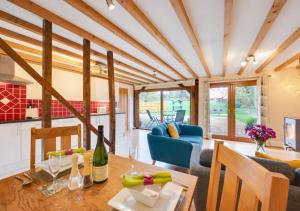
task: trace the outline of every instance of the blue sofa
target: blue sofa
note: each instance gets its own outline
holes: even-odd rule
[[[167,123],[163,123],[153,127],[152,131],[147,135],[148,143],[152,160],[155,161],[159,161],[179,166],[187,168],[190,168],[190,164],[191,156],[193,148],[193,145],[197,144],[202,145],[203,141],[203,131],[201,127],[197,126],[188,125],[180,124],[175,124],[179,133],[179,139],[175,139],[170,137],[167,130]]]

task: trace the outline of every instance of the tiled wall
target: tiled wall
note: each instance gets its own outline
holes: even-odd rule
[[[20,120],[25,119],[26,101],[26,86],[24,85],[15,85],[7,83],[1,83],[0,81],[0,121],[16,120]]]
[[[26,85],[15,85],[7,83],[0,83],[0,121],[23,120],[25,119],[26,108],[29,104],[37,108],[38,108],[38,114],[41,118],[41,99],[26,99]],[[74,115],[57,100],[52,100],[52,117],[67,117]],[[107,112],[109,112],[109,103],[102,101],[91,101],[91,113],[97,113],[97,107],[105,107]],[[83,112],[83,101],[69,101],[70,104],[82,114]]]
[[[52,117],[66,117],[73,116],[73,114],[57,100],[52,100]],[[91,101],[91,113],[96,113],[97,111],[97,107],[106,107],[106,112],[109,112],[109,107],[108,102],[95,101]],[[41,117],[41,106],[42,102],[41,100],[33,99],[27,99],[27,104],[35,107],[39,109],[38,110],[39,117]],[[68,101],[72,106],[82,114],[83,112],[83,101]]]

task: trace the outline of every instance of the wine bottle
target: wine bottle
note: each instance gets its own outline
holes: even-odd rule
[[[98,128],[98,137],[96,146],[94,151],[93,158],[93,169],[92,167],[93,173],[92,171],[93,177],[93,181],[96,183],[98,183],[106,181],[108,177],[108,155],[105,147],[104,144],[103,125],[99,125]]]

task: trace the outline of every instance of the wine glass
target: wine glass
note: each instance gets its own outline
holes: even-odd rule
[[[129,145],[129,157],[131,164],[131,168],[129,172],[127,173],[131,175],[135,175],[137,174],[137,170],[136,172],[134,161],[138,159],[138,146],[136,142],[132,141]]]
[[[53,192],[51,193],[56,193],[58,188],[56,178],[59,173],[61,170],[61,165],[62,167],[61,160],[61,156],[53,155],[49,155],[48,163],[49,169],[50,172],[53,178],[53,182],[52,185],[49,186],[48,191]]]

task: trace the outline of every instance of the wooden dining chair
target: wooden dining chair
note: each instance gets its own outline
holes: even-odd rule
[[[61,138],[61,142],[60,147],[62,149],[70,149],[71,147],[71,136],[73,135],[77,135],[78,139],[78,148],[81,147],[81,125],[79,124],[75,126],[60,127],[50,128],[43,128],[39,129],[33,128],[31,130],[31,137],[30,158],[30,168],[32,171],[35,167],[36,151],[36,141],[40,139],[41,139],[44,144],[44,146],[42,150],[42,160],[47,159],[47,153],[50,151],[55,151],[56,149],[56,138],[59,137]]]
[[[215,211],[217,207],[220,182],[221,165],[225,165],[225,174],[224,181],[219,208],[220,211],[234,211],[236,210],[241,211],[248,210],[246,211],[258,210],[259,204],[262,211],[286,211],[289,184],[289,180],[281,174],[268,171],[268,170],[249,158],[239,153],[224,146],[223,142],[217,142],[216,140],[212,161],[207,201],[206,206],[206,211]]]

